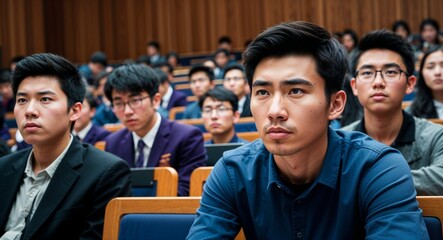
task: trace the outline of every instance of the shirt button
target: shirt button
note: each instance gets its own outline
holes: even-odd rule
[[[302,232],[298,232],[297,235],[298,238],[302,238],[303,237],[303,233]]]

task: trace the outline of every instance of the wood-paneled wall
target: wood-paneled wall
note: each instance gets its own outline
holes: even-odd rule
[[[0,28],[1,66],[6,67],[13,56],[30,54],[43,51],[61,54],[76,63],[87,62],[91,53],[97,50],[105,51],[112,62],[130,58],[134,59],[145,53],[146,43],[150,40],[158,40],[161,44],[163,55],[172,49],[182,54],[211,52],[216,49],[218,36],[231,35],[236,49],[242,49],[245,41],[254,37],[265,28],[283,21],[296,20],[305,20],[321,25],[332,32],[341,31],[347,28],[354,28],[360,35],[372,30],[382,28],[389,28],[394,20],[405,19],[410,23],[413,32],[418,32],[419,23],[423,18],[430,17],[434,18],[443,26],[443,1],[439,0],[0,0]]]

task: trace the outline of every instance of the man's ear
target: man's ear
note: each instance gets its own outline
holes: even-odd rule
[[[233,115],[233,120],[234,124],[238,123],[238,122],[240,119],[240,113],[237,111],[235,111]]]
[[[77,102],[72,106],[71,107],[69,112],[70,116],[70,121],[75,121],[80,117],[83,106],[82,103],[78,102]]]
[[[152,102],[154,109],[158,109],[160,106],[161,101],[161,97],[160,93],[157,92],[153,97],[152,100]]]
[[[358,96],[358,92],[357,88],[356,84],[357,86],[356,78],[352,78],[350,82],[350,84],[352,91],[355,96]]]
[[[342,113],[344,109],[346,102],[346,93],[342,90],[339,91],[331,95],[331,100],[328,113],[328,119],[331,120],[337,119]]]
[[[409,94],[413,92],[414,90],[417,78],[413,75],[412,75],[408,77],[406,84],[405,94]]]

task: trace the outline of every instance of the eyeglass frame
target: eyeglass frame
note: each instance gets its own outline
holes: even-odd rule
[[[121,101],[121,107],[116,107],[116,105],[113,100],[112,105],[115,111],[124,111],[127,105],[133,110],[138,108],[143,105],[143,100],[147,99],[145,98],[150,98],[150,96],[144,96],[140,97],[134,97],[128,101]],[[132,106],[135,102],[136,106]]]
[[[212,116],[212,115],[214,111],[216,112],[216,116],[223,116],[230,111],[234,109],[233,108],[227,107],[223,105],[213,108],[208,107],[204,108],[203,108],[201,112],[202,116]]]
[[[389,65],[384,67],[380,70],[377,70],[373,67],[363,67],[356,71],[354,77],[358,80],[363,81],[361,82],[373,82],[376,78],[378,73],[380,72],[380,74],[383,80],[388,82],[392,82],[397,81],[401,79],[401,74],[403,73],[408,77],[411,75],[407,73],[407,71],[402,70],[399,66],[395,65],[391,65],[390,67]],[[373,77],[370,81],[367,81],[370,79],[362,79],[361,76],[359,78],[359,72],[363,69],[369,69],[374,71],[375,73]],[[386,71],[390,69],[390,68],[394,68],[400,72],[398,75],[398,79],[389,79],[389,76],[386,80],[383,71]]]

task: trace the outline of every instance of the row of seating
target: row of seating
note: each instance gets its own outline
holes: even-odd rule
[[[154,239],[185,239],[196,216],[196,211],[200,205],[201,197],[151,197],[139,198],[124,197],[111,200],[108,204],[106,208],[103,239],[109,240],[126,239],[136,240],[139,239]],[[443,196],[417,196],[419,207],[423,210],[423,214],[429,234],[431,240],[437,239],[441,240],[443,235],[442,231],[443,227]],[[235,239],[246,239],[242,230]]]

